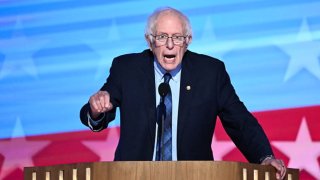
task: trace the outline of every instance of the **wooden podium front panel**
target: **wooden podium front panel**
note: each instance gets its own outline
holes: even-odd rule
[[[274,167],[247,163],[228,162],[206,161],[159,161],[155,162],[151,161],[119,161],[117,162],[107,162],[83,163],[42,167],[27,167],[24,171],[24,179],[27,180],[210,180],[214,179],[239,180],[272,180],[277,176],[275,175],[276,171]],[[285,179],[290,180],[298,180],[299,176],[299,170],[295,169],[288,169],[287,171],[291,176],[287,175]]]
[[[95,163],[93,166],[93,171],[92,176],[93,180],[103,179],[110,180],[114,179],[121,180],[144,180],[142,179],[151,180],[203,180],[215,178],[219,179],[242,180],[241,175],[242,172],[239,167],[237,163],[218,163],[211,161],[180,161],[174,162],[170,161],[156,162],[151,162],[136,161],[132,162],[121,162],[99,163]]]

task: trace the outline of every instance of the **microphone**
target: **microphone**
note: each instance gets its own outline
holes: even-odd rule
[[[167,94],[169,93],[170,89],[170,88],[169,84],[165,83],[161,83],[158,87],[158,91],[160,96],[161,96],[160,101],[160,103],[158,107],[157,106],[157,111],[158,111],[160,115],[161,113],[163,117],[164,116],[166,115],[166,107],[164,103],[164,99]],[[161,122],[160,119],[157,120],[159,121],[158,124],[162,123]]]
[[[170,88],[169,84],[165,83],[161,83],[158,88],[158,91],[160,95],[162,98],[166,96],[170,90]]]
[[[164,124],[164,120],[166,115],[166,108],[164,102],[164,98],[168,93],[170,91],[170,87],[168,83],[161,83],[158,87],[158,91],[161,97],[159,107],[158,105],[157,110],[159,115],[160,113],[161,117],[157,117],[158,129],[157,145],[159,148],[157,151],[156,160],[158,161],[163,160],[163,147],[162,149],[163,143]]]

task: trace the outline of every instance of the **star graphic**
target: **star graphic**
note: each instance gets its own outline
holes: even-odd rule
[[[20,29],[23,29],[21,23],[18,18],[15,26],[13,35],[11,39],[0,40],[0,53],[4,55],[4,61],[0,69],[0,80],[7,76],[19,76],[17,77],[28,75],[36,78],[38,77],[38,73],[32,57],[34,53],[40,49],[47,41],[42,39],[34,38],[27,38]]]
[[[107,136],[105,140],[101,141],[102,140],[96,141],[83,141],[82,143],[87,147],[90,149],[100,157],[100,161],[112,161],[114,158],[115,149],[116,149],[119,139],[119,129],[116,127],[112,127],[114,128],[108,128],[107,131]]]
[[[34,166],[32,158],[35,155],[42,149],[47,146],[50,142],[51,141],[28,141],[25,136],[23,130],[20,120],[20,118],[17,118],[17,119],[12,136],[10,140],[0,140],[0,153],[3,157],[4,155],[4,160],[0,173],[0,179],[2,179],[8,175],[16,169],[20,168],[22,171],[24,167],[30,166]]]
[[[317,161],[317,160],[320,155],[320,142],[312,141],[309,130],[307,125],[307,121],[305,117],[303,117],[302,120],[295,142],[287,141],[274,141],[273,140],[272,145],[276,147],[281,151],[287,155],[290,159],[288,163],[288,167],[303,169],[307,171],[316,178],[320,180],[320,167]]]
[[[89,47],[93,49],[95,53],[97,53],[100,58],[96,60],[98,69],[97,70],[94,78],[95,80],[99,80],[101,78],[105,78],[108,72],[108,67],[110,67],[112,62],[112,59],[117,56],[124,53],[125,52],[122,52],[127,44],[127,42],[125,43],[121,42],[121,37],[118,26],[116,22],[117,21],[113,19],[110,25],[102,27],[96,30],[94,35],[89,37],[82,37],[82,39]],[[117,45],[122,43],[121,48],[121,50],[117,49]]]
[[[320,80],[320,65],[319,61],[320,51],[320,42],[313,39],[310,32],[309,27],[306,20],[304,19],[301,26],[300,30],[296,38],[296,41],[289,44],[284,44],[276,43],[278,47],[279,47],[290,56],[290,59],[288,67],[285,74],[284,81],[287,81],[294,76],[304,69],[306,70]]]
[[[213,150],[214,158],[216,160],[223,160],[223,157],[236,147],[232,141],[218,141],[214,135],[213,137],[211,146]]]
[[[211,17],[207,17],[203,30],[201,39],[195,41],[191,44],[193,47],[192,49],[199,52],[212,55],[217,58],[222,59],[225,54],[233,49],[237,48],[236,47],[239,43],[236,41],[221,41],[217,39]]]
[[[214,27],[212,21],[213,20],[209,17],[207,17],[206,20],[203,30],[201,40],[204,41],[208,40],[209,41],[214,40],[216,39],[216,35],[214,31]]]

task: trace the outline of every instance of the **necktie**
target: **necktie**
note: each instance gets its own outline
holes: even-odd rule
[[[156,160],[172,160],[172,98],[171,91],[170,89],[166,96],[162,97],[161,98],[160,103],[157,108],[158,127],[157,148],[156,156]],[[170,73],[166,73],[164,76],[164,83],[170,84],[169,83],[171,77]]]

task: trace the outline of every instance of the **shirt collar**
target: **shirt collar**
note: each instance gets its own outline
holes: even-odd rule
[[[158,81],[161,81],[162,80],[164,75],[164,74],[168,72],[160,65],[156,58],[154,58],[154,67],[159,76],[157,77],[159,77]],[[178,81],[178,77],[177,75],[181,70],[181,62],[175,69],[169,72],[168,73],[170,73],[172,77],[172,80],[176,82]]]

